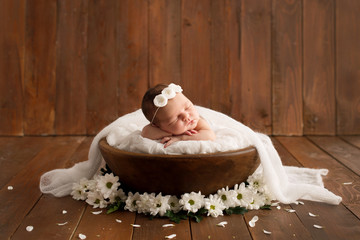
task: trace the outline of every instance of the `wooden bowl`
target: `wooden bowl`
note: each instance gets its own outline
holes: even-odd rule
[[[104,137],[99,143],[100,150],[104,159],[115,175],[119,176],[121,184],[133,192],[137,192],[160,193],[180,196],[184,193],[196,192],[201,191],[202,194],[208,195],[216,192],[217,190],[227,186],[231,187],[247,180],[248,176],[252,174],[258,166],[260,161],[256,150],[253,146],[233,151],[205,154],[167,155],[145,154],[124,151],[110,146]]]

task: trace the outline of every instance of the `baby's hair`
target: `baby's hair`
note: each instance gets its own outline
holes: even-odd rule
[[[157,107],[155,106],[153,101],[155,97],[156,96],[161,93],[164,88],[168,87],[168,85],[162,84],[157,84],[157,85],[153,87],[148,89],[146,93],[144,95],[142,101],[142,111],[146,118],[151,122],[157,109]],[[155,119],[154,118],[153,122],[155,125],[157,122],[156,116]]]

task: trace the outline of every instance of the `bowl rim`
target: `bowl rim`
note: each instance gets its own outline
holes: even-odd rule
[[[178,159],[187,158],[196,158],[207,157],[207,158],[211,157],[232,156],[240,154],[244,154],[249,153],[256,151],[256,149],[253,145],[243,148],[240,149],[221,152],[210,153],[198,154],[153,154],[141,153],[125,151],[109,145],[107,142],[106,137],[103,138],[99,140],[99,146],[107,151],[111,151],[112,153],[117,154],[125,155],[135,157],[150,158],[148,157],[155,158],[168,158],[166,159],[173,158],[180,158]]]

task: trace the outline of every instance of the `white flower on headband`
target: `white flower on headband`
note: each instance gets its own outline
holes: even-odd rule
[[[161,95],[164,95],[167,99],[171,99],[175,97],[176,95],[176,93],[172,88],[168,87],[164,89],[163,89],[161,93]]]
[[[181,88],[182,87],[173,83],[172,83],[167,87],[172,89],[177,93],[181,92],[184,90]]]
[[[168,99],[165,95],[161,94],[157,95],[154,99],[154,101],[153,101],[155,106],[158,107],[163,107],[167,105]]]
[[[155,106],[159,108],[159,107],[163,107],[167,105],[168,100],[174,98],[176,95],[176,93],[179,93],[183,91],[181,87],[181,86],[171,83],[170,85],[162,90],[161,94],[159,94],[155,97],[153,101]]]

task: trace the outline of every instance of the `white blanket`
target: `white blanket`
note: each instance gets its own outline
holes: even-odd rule
[[[151,154],[170,154],[174,155],[185,154],[202,154],[227,151],[236,150],[250,146],[252,144],[247,137],[234,130],[231,126],[227,126],[215,123],[210,119],[207,120],[210,126],[216,135],[216,139],[213,141],[179,141],[172,144],[165,149],[164,146],[161,142],[148,139],[141,136],[141,131],[144,126],[149,123],[145,117],[137,122],[133,122],[126,126],[118,126],[113,128],[106,138],[109,145],[126,151],[133,152]],[[200,108],[197,109],[201,112]]]
[[[255,146],[260,156],[261,164],[257,171],[262,172],[264,177],[265,182],[273,196],[279,201],[286,204],[295,202],[296,200],[301,199],[323,202],[331,204],[339,204],[342,198],[325,189],[322,179],[322,175],[326,175],[329,170],[323,169],[314,169],[283,166],[279,156],[272,143],[269,137],[260,133],[256,133],[248,127],[224,114],[205,108],[197,106],[200,115],[207,120],[217,135],[217,139],[215,142],[205,141],[190,142],[196,147],[189,149],[182,147],[187,142],[177,142],[166,149],[164,149],[162,144],[140,137],[140,129],[148,123],[140,109],[134,112],[120,117],[97,134],[92,143],[89,152],[89,160],[76,164],[72,168],[66,169],[59,169],[53,170],[42,175],[40,182],[40,188],[43,193],[50,193],[58,197],[69,195],[71,191],[73,183],[77,182],[82,178],[86,178],[91,179],[101,166],[103,160],[98,145],[99,139],[106,137],[109,144],[123,149],[141,152],[172,154],[187,153],[205,153],[219,151],[233,150],[250,145]],[[133,144],[138,140],[143,144]]]

